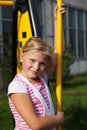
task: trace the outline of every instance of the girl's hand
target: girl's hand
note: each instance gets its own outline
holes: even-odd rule
[[[59,111],[57,114],[59,121],[60,124],[62,125],[64,122],[64,112]]]
[[[63,16],[65,13],[65,6],[63,2],[59,11]],[[54,17],[56,20],[57,15],[58,7],[57,5],[54,9]]]
[[[65,7],[64,3],[62,3],[61,7],[62,8],[58,11],[62,13],[60,14],[65,14]]]

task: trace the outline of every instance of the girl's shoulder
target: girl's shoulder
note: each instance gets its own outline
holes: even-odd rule
[[[24,80],[19,76],[21,75],[16,74],[18,75],[15,75],[14,79],[11,81],[8,87],[8,95],[12,93],[27,93],[27,88],[24,86],[26,86]]]

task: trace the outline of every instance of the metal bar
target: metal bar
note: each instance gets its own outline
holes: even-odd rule
[[[55,42],[56,47],[57,57],[57,69],[56,73],[57,71],[56,82],[56,89],[57,103],[61,111],[61,99],[62,85],[62,15],[59,11],[61,7],[62,1],[63,0],[57,0],[58,11],[57,12],[56,28],[55,40],[56,44]],[[57,128],[57,130],[61,130],[61,126]]]
[[[0,6],[12,6],[13,4],[13,0],[0,0]]]

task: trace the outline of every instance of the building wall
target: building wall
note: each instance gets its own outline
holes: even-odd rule
[[[81,60],[76,60],[70,67],[70,74],[74,75],[75,74],[83,73],[87,72],[87,59],[82,60],[84,59],[79,59]],[[65,4],[65,5],[77,8],[83,10],[87,10],[87,0],[64,0]]]
[[[83,9],[86,9],[87,11],[87,0],[63,0],[66,5],[75,7]]]
[[[56,3],[51,0],[42,0],[42,14],[40,12],[40,15],[42,15],[42,19],[41,21],[42,21],[41,25],[43,26],[42,31],[42,37],[48,41],[53,48],[53,43],[54,33],[53,20],[53,5]]]
[[[55,4],[55,2],[51,0],[43,0],[44,4],[44,20],[43,27],[44,31],[43,36],[51,45],[53,48],[54,34],[54,26],[53,15],[53,11]],[[74,63],[70,66],[70,74],[74,74],[73,75],[81,73],[87,72],[87,66],[86,68],[87,64],[87,58],[83,59],[83,58],[79,59],[80,60],[76,59]],[[63,0],[66,6],[68,7],[72,7],[83,10],[87,10],[87,0]],[[76,54],[78,51],[79,50],[76,50]]]
[[[82,60],[78,61],[75,61],[70,67],[70,73],[73,75],[79,74],[87,72],[87,60]]]

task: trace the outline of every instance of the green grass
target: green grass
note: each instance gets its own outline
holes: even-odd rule
[[[62,110],[63,110],[65,114],[65,119],[63,127],[62,125],[62,130],[86,130],[87,128],[87,76],[86,74],[84,75],[79,75],[74,77],[72,76],[73,77],[68,77],[64,79],[63,78],[62,100]],[[0,94],[0,130],[13,130],[13,120],[11,112],[9,108],[7,97],[7,95],[5,94]],[[51,90],[54,106],[56,106],[55,89],[54,90],[55,83],[53,82],[51,82],[52,88],[51,86]]]
[[[11,112],[9,108],[7,97],[7,95],[5,94],[0,94],[0,130],[13,130],[13,120]]]
[[[85,74],[83,75],[79,75],[74,77],[70,77],[70,78],[65,80],[63,83],[63,103],[67,103],[66,100],[67,102],[67,98],[68,100],[68,105],[73,103],[73,100],[75,103],[76,100],[80,100],[82,103],[83,104],[85,105],[87,102],[86,98],[87,100],[87,75]]]
[[[62,130],[86,130],[87,128],[87,74],[83,74],[83,75],[74,76],[65,78],[64,80],[63,78],[62,93],[62,110],[64,111],[65,119],[63,127],[62,125]],[[53,89],[52,87],[52,92],[53,102],[54,100],[55,102],[55,93],[53,93]],[[54,102],[54,106],[57,104]],[[54,85],[52,86],[55,86],[55,82]]]

